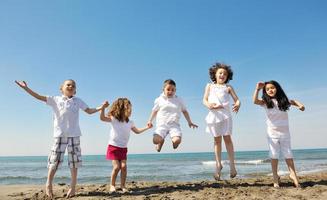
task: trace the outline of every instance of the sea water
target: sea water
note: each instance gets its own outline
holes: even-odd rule
[[[129,154],[127,162],[128,172],[127,181],[190,181],[213,180],[213,174],[215,170],[214,152],[208,152],[206,153],[171,153],[167,154],[163,153],[149,154]],[[23,157],[0,157],[0,185],[15,184],[45,184],[47,175],[47,156],[25,156]],[[265,176],[272,176],[268,151],[244,151],[235,153],[235,161],[238,174],[237,178],[243,178]],[[78,170],[78,183],[93,184],[99,184],[108,183],[110,174],[112,169],[111,161],[106,160],[104,155],[86,155],[82,157],[83,161],[83,167]],[[327,170],[327,149],[307,149],[305,150],[293,150],[295,164],[299,175],[302,175]],[[70,184],[70,171],[67,165],[67,158],[66,156],[64,162],[56,174],[54,182]],[[222,156],[223,160],[222,179],[229,179],[229,163],[227,153],[223,151]],[[284,175],[289,174],[284,160],[280,160],[279,167],[279,174]]]

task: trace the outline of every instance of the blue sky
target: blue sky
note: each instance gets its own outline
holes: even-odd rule
[[[173,151],[170,140],[166,140],[162,152],[193,152],[212,151],[213,137],[206,133],[204,119],[208,111],[201,103],[205,85],[209,82],[208,68],[217,61],[224,62],[231,65],[234,72],[234,79],[230,83],[234,88],[242,103],[241,111],[233,117],[234,123],[233,137],[235,150],[267,150],[265,135],[265,114],[263,109],[252,104],[251,97],[256,81],[273,79],[279,81],[290,98],[299,100],[306,105],[307,110],[303,113],[293,108],[289,114],[293,148],[319,148],[326,147],[327,134],[324,124],[326,120],[327,74],[327,25],[327,2],[322,0],[265,1],[255,0],[245,1],[189,0],[89,1],[2,1],[0,3],[0,112],[1,129],[0,134],[0,156],[21,155],[47,155],[52,143],[52,113],[51,108],[34,99],[14,84],[14,80],[26,80],[32,89],[43,95],[60,95],[59,86],[63,80],[73,78],[77,83],[77,95],[91,107],[99,106],[104,100],[114,101],[117,97],[129,97],[133,104],[133,119],[138,127],[145,125],[156,97],[161,93],[162,83],[166,78],[173,78],[177,83],[177,94],[185,100],[191,117],[200,127],[196,130],[187,128],[185,119],[181,120],[183,132],[183,141],[179,149]],[[104,154],[109,136],[109,125],[100,121],[98,114],[90,115],[80,112],[80,121],[82,132],[82,154]],[[129,144],[129,153],[155,153],[152,141],[153,129],[141,135],[132,135]]]

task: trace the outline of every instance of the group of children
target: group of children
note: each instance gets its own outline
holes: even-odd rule
[[[52,107],[54,114],[54,143],[48,158],[48,173],[46,185],[46,193],[51,199],[53,195],[52,182],[58,167],[62,163],[66,148],[68,152],[68,162],[71,172],[71,181],[70,188],[67,193],[67,197],[74,197],[77,180],[77,170],[81,165],[82,161],[81,156],[80,141],[81,131],[79,127],[79,108],[90,114],[100,111],[100,120],[110,123],[111,127],[106,156],[107,160],[112,160],[112,168],[109,192],[116,192],[115,181],[120,170],[121,186],[123,193],[128,191],[125,185],[127,173],[127,146],[131,131],[137,134],[141,133],[153,127],[152,121],[156,118],[156,125],[153,136],[153,142],[158,152],[160,152],[166,136],[170,135],[174,150],[178,147],[182,139],[182,133],[179,121],[182,112],[190,128],[199,127],[193,123],[182,99],[176,95],[176,83],[170,79],[164,81],[163,92],[155,99],[153,108],[146,126],[138,129],[130,118],[132,111],[132,103],[126,98],[119,98],[113,102],[107,114],[105,110],[110,104],[106,101],[98,108],[90,108],[86,103],[76,96],[76,82],[70,79],[64,81],[60,88],[62,96],[43,96],[30,89],[25,81],[15,81],[18,86],[37,99]],[[203,104],[210,110],[205,119],[206,123],[206,131],[214,136],[214,147],[216,166],[214,178],[220,180],[222,167],[221,158],[221,144],[223,139],[228,153],[230,172],[230,177],[234,178],[237,174],[234,159],[234,149],[232,139],[232,112],[238,112],[241,104],[232,86],[227,83],[234,77],[230,66],[221,63],[217,63],[208,70],[212,83],[207,84],[203,98]],[[273,174],[273,187],[279,187],[278,160],[280,152],[285,159],[290,172],[290,176],[296,187],[300,186],[295,169],[292,155],[287,111],[292,104],[303,111],[304,107],[299,101],[289,100],[280,85],[276,81],[258,82],[253,95],[253,102],[266,110],[267,120],[267,135]],[[262,99],[258,98],[259,90],[262,90]],[[230,96],[235,103],[230,103]]]

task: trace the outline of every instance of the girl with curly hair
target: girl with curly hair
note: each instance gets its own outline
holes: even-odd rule
[[[232,112],[238,112],[240,106],[240,102],[232,86],[227,84],[233,77],[233,72],[230,66],[221,63],[217,63],[209,69],[209,73],[212,83],[208,83],[205,89],[203,100],[203,104],[209,109],[209,113],[206,117],[206,132],[211,133],[214,137],[214,148],[216,164],[216,171],[213,177],[217,180],[220,180],[221,175],[221,171],[223,167],[221,161],[221,153],[222,149],[221,145],[223,137],[225,144],[229,159],[230,171],[230,177],[234,178],[237,174],[234,161],[234,149],[232,139],[231,137],[232,133],[232,121],[230,97],[232,97],[234,101],[232,108]]]
[[[110,136],[109,143],[107,149],[106,160],[112,160],[112,166],[111,179],[109,191],[114,193],[116,190],[115,184],[118,173],[121,171],[121,188],[123,192],[128,192],[128,191],[125,185],[126,181],[127,171],[127,146],[129,139],[131,129],[134,133],[139,134],[151,128],[149,125],[143,128],[136,128],[133,122],[129,119],[131,115],[132,111],[132,105],[130,101],[126,98],[119,98],[115,101],[114,101],[107,115],[105,115],[105,108],[109,106],[109,102],[104,102],[101,107],[100,118],[102,121],[109,122],[111,126]]]

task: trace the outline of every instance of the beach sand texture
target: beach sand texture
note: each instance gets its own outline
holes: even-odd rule
[[[87,199],[107,199],[146,200],[150,199],[159,200],[170,200],[174,199],[178,200],[191,199],[259,199],[269,200],[276,199],[280,200],[287,199],[316,199],[327,200],[327,172],[299,176],[302,188],[295,188],[289,178],[285,176],[281,177],[281,188],[276,189],[272,187],[272,181],[271,177],[263,177],[247,179],[239,179],[216,181],[184,182],[127,182],[131,193],[123,193],[120,191],[110,194],[108,191],[108,185],[78,185],[76,196],[70,199],[86,200]],[[47,199],[44,190],[43,185],[2,185],[0,188],[0,199],[8,200],[15,199],[27,199],[31,200],[42,199]],[[54,199],[65,199],[65,195],[68,189],[68,185],[60,185],[56,184],[54,187]]]

